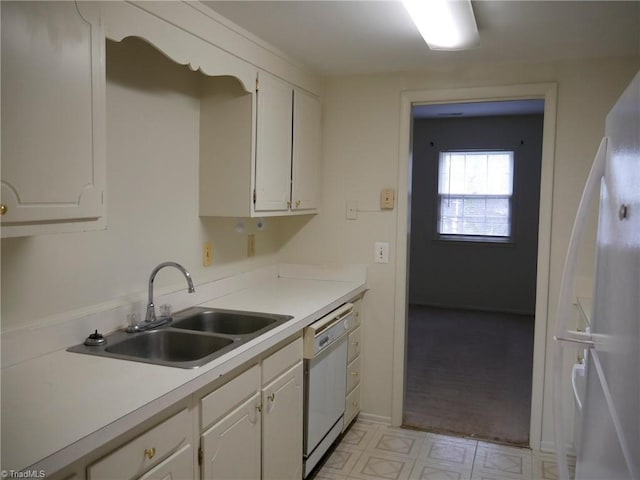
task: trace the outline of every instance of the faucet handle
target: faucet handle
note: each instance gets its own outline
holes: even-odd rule
[[[159,306],[160,317],[171,317],[172,315],[172,306],[169,304],[163,304]]]

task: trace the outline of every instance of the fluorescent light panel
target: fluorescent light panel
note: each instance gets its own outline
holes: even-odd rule
[[[479,39],[477,27],[470,0],[403,0],[404,5],[425,41],[431,50],[462,50],[477,46]]]

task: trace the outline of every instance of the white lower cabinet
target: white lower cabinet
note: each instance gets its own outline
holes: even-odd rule
[[[260,397],[258,393],[224,417],[201,436],[202,459],[201,464],[201,479],[219,479],[230,480],[259,479],[261,468],[261,454],[260,417],[258,409],[260,405]]]
[[[139,480],[179,480],[195,478],[194,475],[193,448],[190,444],[183,447],[164,461],[142,476]]]
[[[360,393],[361,371],[361,356],[362,336],[361,332],[362,312],[362,298],[352,301],[354,305],[354,323],[351,327],[348,336],[347,371],[347,378],[344,422],[343,427],[343,431],[345,431],[360,411],[361,407]]]
[[[88,480],[137,479],[174,478],[179,479],[194,478],[193,452],[192,439],[193,434],[191,416],[189,410],[185,408],[178,413],[167,419],[88,466],[87,471]]]
[[[302,476],[303,408],[303,363],[299,360],[296,365],[262,389],[263,419],[263,446],[262,450],[263,462],[263,480],[300,480]]]
[[[299,337],[267,352],[229,380],[222,378],[171,407],[161,421],[150,420],[133,428],[116,447],[103,445],[86,457],[66,467],[53,475],[53,479],[120,480],[302,480],[303,407],[303,382],[302,337]],[[194,446],[199,440],[200,445],[197,451]]]
[[[303,395],[302,338],[298,338],[274,352],[262,361],[202,398],[200,402],[201,427],[200,467],[202,480],[288,480],[301,480],[302,473]]]

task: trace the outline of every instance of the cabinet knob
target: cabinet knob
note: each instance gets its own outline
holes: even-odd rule
[[[7,207],[5,204],[0,204],[0,216],[1,216],[7,213],[8,208]]]
[[[351,372],[352,376],[358,377],[359,376],[359,372]]]
[[[148,459],[152,459],[155,457],[156,453],[156,449],[153,447],[143,450],[145,455]]]
[[[299,208],[301,203],[300,199],[299,201],[298,199],[295,204],[296,208]]]
[[[273,402],[275,399],[275,393],[272,393],[267,397],[269,401]]]

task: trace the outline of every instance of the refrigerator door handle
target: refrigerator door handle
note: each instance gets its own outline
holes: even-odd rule
[[[566,332],[567,336],[553,336],[554,340],[564,342],[576,343],[584,346],[587,348],[595,348],[595,343],[591,334],[587,332],[584,332],[572,330],[567,330]]]
[[[572,374],[572,386],[575,400],[579,410],[582,410],[582,402],[578,390],[576,382],[576,378],[579,376],[584,377],[585,375],[585,365],[582,363],[578,363],[573,365]]]
[[[569,309],[572,304],[571,298],[574,293],[574,279],[580,240],[582,239],[587,222],[587,215],[591,202],[598,194],[605,168],[608,137],[604,136],[600,144],[579,204],[575,222],[571,233],[568,250],[563,271],[556,313],[555,326],[555,338],[560,341],[555,342],[554,361],[553,406],[555,433],[555,446],[559,480],[566,480],[570,479],[567,461],[564,431],[564,417],[562,395],[563,388],[562,367],[563,349],[564,343],[562,339],[569,338],[566,324],[569,317]],[[577,337],[580,342],[592,340]]]

